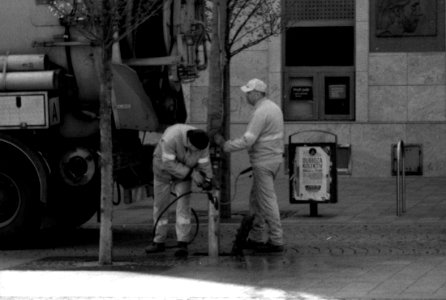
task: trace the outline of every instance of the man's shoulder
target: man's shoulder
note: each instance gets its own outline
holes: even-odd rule
[[[170,137],[178,135],[181,135],[190,130],[196,129],[196,128],[190,125],[186,124],[174,124],[167,128],[164,132],[164,137]]]
[[[276,110],[281,112],[281,109],[279,105],[273,101],[269,99],[266,98],[261,104],[258,108],[263,111],[270,112]]]
[[[178,123],[170,126],[166,129],[166,133],[168,131],[182,130],[186,130],[197,129],[194,126],[187,124],[182,123]]]

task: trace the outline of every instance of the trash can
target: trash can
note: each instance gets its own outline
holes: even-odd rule
[[[317,208],[320,203],[337,203],[337,179],[336,158],[337,136],[331,132],[320,130],[304,130],[293,133],[289,136],[288,151],[288,159],[289,181],[290,203],[295,204],[310,204],[310,216],[318,216]],[[297,143],[293,142],[293,138],[297,140],[297,136],[304,133],[318,133],[324,135],[329,135],[333,140],[333,142],[301,142]]]

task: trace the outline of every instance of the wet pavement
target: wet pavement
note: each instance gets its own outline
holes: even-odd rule
[[[220,228],[220,256],[217,262],[207,257],[207,203],[204,195],[195,195],[194,207],[199,216],[200,223],[198,235],[189,247],[190,253],[188,259],[176,259],[173,254],[176,250],[172,227],[167,251],[161,254],[145,255],[144,248],[151,240],[151,199],[116,208],[114,214],[114,241],[113,262],[112,266],[99,266],[97,262],[99,233],[97,222],[93,219],[81,228],[68,232],[45,231],[41,233],[40,243],[29,249],[0,251],[0,299],[300,299],[446,299],[446,178],[407,178],[407,212],[398,218],[395,212],[395,179],[359,178],[340,177],[338,189],[339,203],[318,205],[319,217],[310,217],[308,204],[289,204],[287,180],[279,180],[277,187],[287,247],[285,253],[266,255],[247,250],[242,258],[229,255],[236,230],[247,207],[246,201],[249,190],[239,187],[250,186],[249,178],[240,179],[238,192],[232,204],[233,218],[222,221]]]

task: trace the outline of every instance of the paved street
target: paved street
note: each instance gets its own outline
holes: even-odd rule
[[[193,204],[200,218],[199,234],[190,247],[190,257],[185,260],[174,259],[174,242],[173,231],[166,253],[147,256],[143,251],[151,237],[151,199],[116,208],[114,216],[114,265],[101,267],[97,263],[99,231],[97,223],[93,219],[80,229],[69,232],[44,231],[40,238],[41,242],[32,249],[0,251],[0,299],[202,299],[446,299],[446,178],[408,178],[407,191],[407,212],[398,218],[395,213],[395,181],[387,179],[356,179],[341,177],[339,183],[339,203],[319,205],[319,217],[309,217],[309,205],[289,204],[287,182],[282,180],[277,185],[279,193],[287,249],[284,254],[262,255],[247,251],[242,259],[229,256],[233,239],[242,215],[247,209],[246,201],[248,193],[249,178],[240,179],[238,192],[232,205],[233,219],[221,221],[221,255],[217,263],[207,258],[207,226],[206,198],[201,194]]]

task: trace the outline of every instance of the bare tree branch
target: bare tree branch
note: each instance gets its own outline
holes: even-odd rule
[[[240,2],[241,1],[233,0],[228,0],[227,6],[227,10],[229,11],[233,11],[234,8],[236,4]]]
[[[138,11],[136,16],[130,21],[130,24],[123,22],[122,19],[118,19],[119,27],[120,28],[125,30],[120,30],[119,37],[116,39],[111,38],[108,43],[112,44],[121,40],[126,37],[137,29],[141,25],[156,14],[162,9],[162,1],[156,1],[152,6],[144,8],[138,7]],[[132,22],[133,19],[133,24]]]
[[[250,13],[248,13],[245,19],[234,32],[232,38],[230,38],[228,43],[232,48],[232,44],[233,46],[235,40],[240,33],[244,28],[249,21],[254,17],[256,13],[260,8],[261,7],[260,2],[257,2]]]
[[[236,7],[235,1],[234,0],[234,5],[230,7],[228,7],[229,9],[230,15],[229,28],[234,28],[235,24],[235,23],[238,19],[240,15],[246,7],[250,2],[252,0],[242,0],[244,1],[240,6],[240,1],[236,3],[239,4],[239,9],[237,12],[235,11]]]
[[[258,0],[247,0],[242,3],[238,3],[235,5],[230,13],[232,13],[230,26],[231,32],[231,36],[228,41],[227,54],[229,58],[255,45],[276,34],[280,33],[283,27],[283,16],[281,15],[280,8],[278,1]]]
[[[230,52],[229,56],[232,57],[241,52],[265,40],[272,36],[273,35],[267,35],[269,36],[264,36],[256,40],[253,40],[249,42]]]
[[[68,2],[64,0],[55,0],[50,3],[50,7],[54,14],[58,15],[61,22],[74,28],[88,40],[101,44],[106,47],[111,47],[111,45],[127,36],[142,24],[159,12],[163,6],[163,0],[136,1],[116,0],[107,1],[107,7],[102,8],[101,2],[96,0],[84,0],[81,2],[77,2],[72,12],[68,14],[64,9]],[[117,40],[115,35],[118,30],[119,34]],[[137,7],[134,7],[134,3],[137,3]]]
[[[233,42],[232,46],[243,40],[247,37],[251,35],[252,39],[247,43],[255,42],[255,39],[259,39],[260,38],[264,41],[263,36],[269,37],[280,32],[280,22],[279,18],[274,20],[272,19],[267,21],[268,24],[265,24],[265,23],[258,27],[254,27],[246,31],[242,34],[235,40]]]

